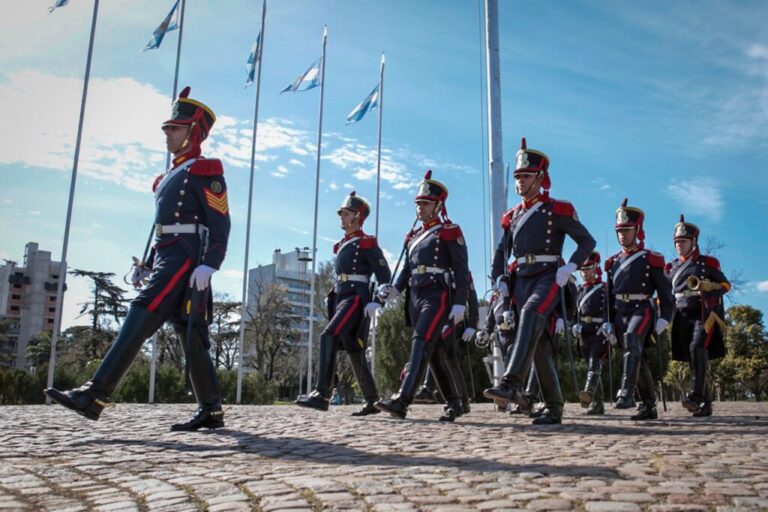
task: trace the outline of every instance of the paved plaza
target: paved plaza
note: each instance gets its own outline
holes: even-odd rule
[[[564,425],[534,427],[528,419],[494,412],[490,404],[474,405],[471,414],[451,424],[437,422],[441,406],[415,405],[407,420],[396,420],[382,414],[366,418],[352,418],[353,406],[340,406],[324,413],[287,406],[231,406],[226,409],[227,429],[194,433],[173,433],[167,430],[172,422],[188,419],[194,406],[123,404],[106,410],[99,422],[92,422],[56,406],[0,407],[0,509],[39,510],[310,510],[333,509],[372,510],[584,510],[589,511],[768,510],[768,403],[715,403],[715,417],[694,419],[676,403],[657,422],[639,423],[628,418],[632,411],[612,411],[604,418],[585,417],[577,404],[568,404]]]

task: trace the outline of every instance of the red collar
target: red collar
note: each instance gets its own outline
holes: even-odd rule
[[[426,230],[434,226],[442,223],[439,217],[434,219],[433,219],[422,225],[422,231]]]
[[[685,262],[689,259],[695,262],[698,258],[700,255],[698,247],[692,251],[690,255],[686,257],[680,256],[679,258],[681,262]]]
[[[364,236],[364,232],[362,230],[358,230],[356,231],[345,235],[343,241],[346,241],[356,236],[360,236],[360,237]]]
[[[539,193],[529,200],[523,199],[521,204],[525,210],[529,209],[539,202],[547,202],[549,199],[549,194],[545,191]]]
[[[172,162],[173,168],[177,167],[186,161],[190,159],[199,157],[201,153],[201,148],[198,146],[192,146],[191,148],[173,159]]]

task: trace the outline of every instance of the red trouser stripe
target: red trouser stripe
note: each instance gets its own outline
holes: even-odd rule
[[[360,296],[356,295],[352,305],[342,318],[338,326],[334,331],[334,335],[339,335],[343,327],[357,308],[359,304],[360,300]]]
[[[638,328],[637,333],[638,335],[642,335],[650,319],[651,311],[650,309],[646,309],[643,320],[642,321]]]
[[[705,339],[704,344],[704,348],[707,350],[711,342],[713,334],[714,334],[714,325],[712,329],[709,333],[708,333]]]
[[[429,342],[432,338],[435,329],[436,329],[438,321],[440,320],[446,307],[445,304],[447,296],[447,292],[443,291],[441,294],[441,301],[440,306],[434,318],[431,323],[427,332],[425,341]]]
[[[182,266],[172,278],[166,286],[155,298],[150,304],[147,309],[151,312],[154,312],[166,296],[189,269],[191,265],[191,259],[187,259]]]
[[[556,294],[559,289],[559,287],[555,281],[551,286],[551,287],[545,299],[539,306],[536,311],[540,314],[544,314],[554,299]]]

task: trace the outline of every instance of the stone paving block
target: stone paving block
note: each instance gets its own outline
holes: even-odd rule
[[[634,503],[611,501],[590,501],[585,504],[585,510],[588,512],[641,512],[640,506]]]

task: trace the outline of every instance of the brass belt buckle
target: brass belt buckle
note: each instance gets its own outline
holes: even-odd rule
[[[416,270],[418,274],[422,274],[426,273],[426,266],[424,265],[418,265]]]
[[[630,300],[629,296],[631,295],[628,293],[624,293],[622,294],[621,295],[621,300],[624,302],[629,302]]]
[[[158,223],[156,224],[155,225],[155,235],[158,239],[159,238],[162,236],[162,224]]]
[[[339,275],[339,281],[342,282],[347,282],[348,280],[348,275],[344,273],[343,273]]]
[[[592,321],[592,317],[588,316],[583,318],[584,322],[589,323],[593,322]]]
[[[526,263],[530,264],[534,264],[536,261],[536,255],[532,254],[529,253],[524,256],[525,260]]]

